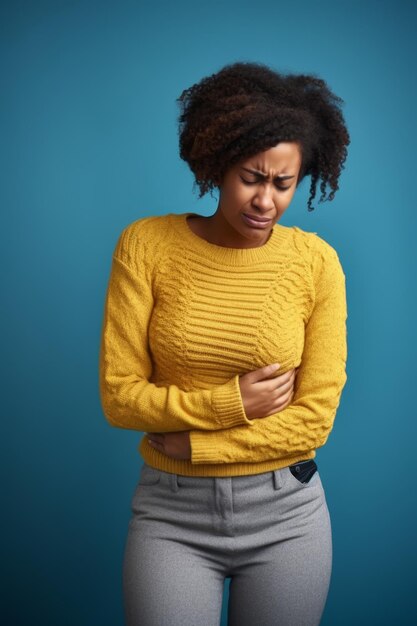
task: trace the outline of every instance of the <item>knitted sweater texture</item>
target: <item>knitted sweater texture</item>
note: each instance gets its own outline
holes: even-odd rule
[[[123,229],[115,246],[105,301],[100,350],[99,381],[101,404],[107,420],[112,426],[144,432],[190,431],[191,460],[173,459],[153,448],[144,435],[137,447],[145,463],[161,470],[191,476],[235,476],[265,472],[316,456],[316,449],[325,444],[331,431],[346,380],[347,339],[346,324],[347,314],[345,276],[336,250],[316,233],[276,223],[267,242],[255,248],[228,248],[210,243],[193,232],[186,219],[191,213],[171,214],[140,218]],[[267,417],[247,419],[239,388],[239,376],[275,362],[282,364],[277,375],[299,366],[292,402],[286,408]]]

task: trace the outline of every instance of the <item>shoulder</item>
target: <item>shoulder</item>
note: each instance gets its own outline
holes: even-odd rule
[[[164,232],[169,230],[170,213],[165,215],[145,216],[132,222],[125,226],[119,235],[115,250],[116,253],[121,252],[127,248],[134,248],[140,245],[150,245],[154,240],[159,238],[164,235]]]
[[[149,261],[160,248],[160,242],[166,238],[170,231],[170,213],[165,215],[145,216],[134,221],[125,226],[119,235],[114,249],[113,256],[116,257],[134,270],[138,270],[138,265],[143,263],[145,260]]]
[[[295,226],[293,226],[293,240],[295,246],[306,262],[311,268],[313,273],[316,277],[324,271],[329,272],[336,270],[343,271],[338,253],[335,248],[328,240],[321,236],[317,232],[307,231]]]

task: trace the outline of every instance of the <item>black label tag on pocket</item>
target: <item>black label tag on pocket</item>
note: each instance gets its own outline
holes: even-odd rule
[[[314,474],[318,470],[317,465],[313,459],[311,459],[306,462],[298,463],[289,466],[289,468],[294,477],[298,479],[301,483],[308,483]]]

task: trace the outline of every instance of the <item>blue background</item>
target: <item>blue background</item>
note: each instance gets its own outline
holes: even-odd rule
[[[230,62],[241,60],[265,62],[277,70],[318,73],[345,102],[344,112],[352,138],[349,155],[334,202],[319,203],[311,214],[307,210],[309,179],[304,180],[281,222],[318,233],[337,249],[348,280],[348,379],[330,439],[316,453],[333,525],[334,561],[330,591],[322,622],[324,626],[415,624],[416,495],[415,468],[416,413],[412,399],[414,389],[416,203],[415,199],[416,5],[411,2],[246,2],[91,2],[16,2],[1,3],[1,100],[2,338],[2,531],[6,605],[2,612],[5,625],[122,626],[121,567],[132,496],[142,462],[136,449],[142,433],[111,428],[102,414],[98,392],[98,354],[104,299],[113,248],[122,229],[140,216],[189,211],[210,215],[217,206],[210,194],[199,201],[191,173],[178,156],[176,99],[183,89]]]

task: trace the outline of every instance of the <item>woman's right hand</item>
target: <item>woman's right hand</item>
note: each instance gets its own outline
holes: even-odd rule
[[[239,382],[240,390],[245,412],[248,419],[262,418],[271,415],[284,409],[287,405],[291,403],[294,393],[294,384],[297,368],[294,368],[281,375],[275,375],[278,369],[273,365],[268,365],[261,368],[245,374],[239,377]]]

